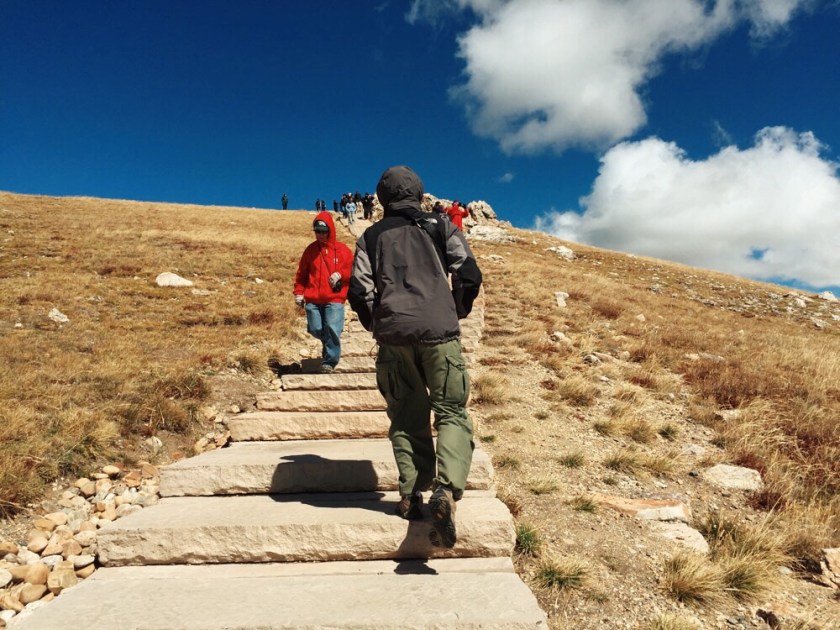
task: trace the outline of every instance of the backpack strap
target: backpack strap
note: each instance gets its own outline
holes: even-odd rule
[[[446,261],[446,237],[445,233],[446,227],[443,221],[438,218],[429,216],[420,218],[415,220],[416,225],[422,228],[431,238],[436,250],[445,275],[448,273]]]

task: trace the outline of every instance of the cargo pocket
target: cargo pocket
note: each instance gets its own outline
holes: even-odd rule
[[[444,402],[457,405],[465,405],[469,395],[469,377],[463,361],[460,357],[456,357],[446,356],[447,368],[446,378],[444,390],[445,394]]]
[[[392,360],[376,362],[376,380],[378,390],[388,403],[396,403],[402,398],[403,394],[402,382],[399,373],[399,362]]]

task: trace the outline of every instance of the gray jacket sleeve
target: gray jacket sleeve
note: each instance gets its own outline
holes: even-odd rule
[[[472,309],[473,303],[479,292],[482,282],[482,274],[467,242],[463,232],[451,223],[447,223],[446,260],[448,270],[452,275],[452,293],[459,319],[467,317]]]
[[[348,300],[352,309],[357,315],[361,323],[368,332],[372,329],[373,312],[376,295],[375,284],[370,259],[367,252],[364,237],[357,240],[352,273],[348,293]]]

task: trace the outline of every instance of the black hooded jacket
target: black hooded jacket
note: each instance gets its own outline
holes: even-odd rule
[[[468,315],[480,288],[482,279],[480,270],[462,232],[449,222],[422,211],[423,186],[419,177],[408,167],[399,166],[386,170],[377,187],[377,195],[384,208],[384,217],[364,232],[357,242],[348,300],[365,328],[372,331],[375,339],[381,343],[400,345],[417,343],[436,344],[460,337],[459,317]],[[449,272],[455,275],[457,291],[451,292],[448,280]]]

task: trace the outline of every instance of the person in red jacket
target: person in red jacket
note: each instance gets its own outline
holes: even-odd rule
[[[468,216],[469,212],[467,208],[461,206],[459,200],[455,200],[451,206],[447,208],[445,212],[455,226],[463,231],[463,219]]]
[[[344,310],[352,267],[353,254],[345,244],[336,240],[334,221],[329,212],[323,211],[318,214],[313,222],[313,228],[316,238],[303,252],[294,281],[294,298],[297,305],[305,308],[308,332],[322,342],[322,363],[320,371],[324,373],[332,372],[340,360],[341,347],[340,338],[344,325]]]

